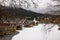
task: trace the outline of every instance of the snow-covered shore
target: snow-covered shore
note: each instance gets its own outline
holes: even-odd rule
[[[60,31],[56,28],[58,28],[58,25],[50,24],[45,24],[47,25],[43,24],[38,24],[40,25],[37,25],[33,27],[29,28],[24,28],[23,26],[23,30],[17,30],[17,32],[11,35],[0,36],[0,40],[60,40]]]
[[[39,24],[38,26],[35,26],[30,28],[23,28],[23,30],[20,31],[20,30],[17,30],[18,32],[21,32],[13,37],[12,37],[12,40],[60,40],[60,31],[57,28],[59,27],[57,25],[54,25],[54,24],[47,24],[47,26],[44,27],[45,24]],[[50,28],[52,26],[54,25],[54,27]],[[48,26],[50,29],[48,29]],[[49,27],[50,26],[50,27]],[[46,29],[47,28],[47,29]]]

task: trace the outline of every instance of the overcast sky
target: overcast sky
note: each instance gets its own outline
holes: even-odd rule
[[[36,12],[45,14],[45,13],[54,14],[55,15],[55,14],[58,14],[59,15],[60,14],[60,11],[59,10],[60,10],[60,2],[58,0],[56,1],[56,0],[53,1],[53,0],[13,0],[13,1],[12,0],[4,0],[4,2],[2,2],[3,0],[0,0],[0,4],[4,6],[10,6],[11,3],[12,3],[12,7],[16,6],[16,7],[21,7],[28,10],[30,10]],[[19,2],[19,1],[21,1]],[[34,1],[32,2],[32,1]],[[19,4],[19,3],[21,3]],[[22,5],[20,6],[20,5]],[[27,2],[26,2],[27,1]],[[15,3],[14,2],[15,2]],[[34,3],[34,4],[33,4]],[[28,7],[27,6],[28,6]],[[52,11],[52,12],[51,12]]]

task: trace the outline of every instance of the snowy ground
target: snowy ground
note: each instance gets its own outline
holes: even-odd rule
[[[52,24],[46,24],[48,25],[42,24],[38,24],[40,25],[29,28],[23,28],[23,30],[19,31],[21,30],[16,30],[20,33],[18,34],[13,37],[12,36],[12,40],[60,40],[60,31],[56,29],[59,27],[56,25],[54,27],[50,27],[54,25]],[[45,27],[44,28],[44,26],[45,26]]]

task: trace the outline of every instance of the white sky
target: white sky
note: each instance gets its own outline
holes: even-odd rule
[[[33,0],[34,3],[35,3],[38,5],[37,8],[34,8],[34,5],[32,3],[31,0],[28,0],[29,4],[32,5],[28,8],[26,6],[23,5],[28,5],[22,1],[26,1],[26,0],[21,0],[21,2],[23,2],[22,4],[22,8],[27,9],[27,10],[31,10],[31,11],[38,12],[38,13],[60,14],[60,13],[57,12],[57,13],[54,13],[54,12],[49,12],[49,11],[57,11],[57,10],[60,10],[60,6],[56,6],[56,5],[60,5],[60,2],[57,1],[52,1],[52,0]],[[4,6],[4,3],[5,3],[5,6],[9,6],[11,4],[11,0],[7,0],[4,3],[1,3],[2,2],[2,0],[0,0],[0,4]],[[17,5],[17,8],[19,6],[19,0],[15,0]],[[39,1],[39,2],[38,2]],[[14,2],[13,2],[14,3]],[[13,4],[14,5],[14,4]]]

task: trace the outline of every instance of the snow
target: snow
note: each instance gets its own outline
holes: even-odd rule
[[[45,24],[39,24],[38,26],[35,26],[30,28],[25,28],[23,27],[23,30],[17,30],[20,33],[14,36],[14,37],[12,37],[12,40],[60,40],[60,31],[56,29],[58,28],[58,25],[55,25],[55,24],[48,24],[45,26]],[[49,27],[53,26],[52,28]],[[54,26],[53,26],[54,25]],[[47,27],[47,28],[46,27]],[[50,29],[49,29],[50,28]]]

